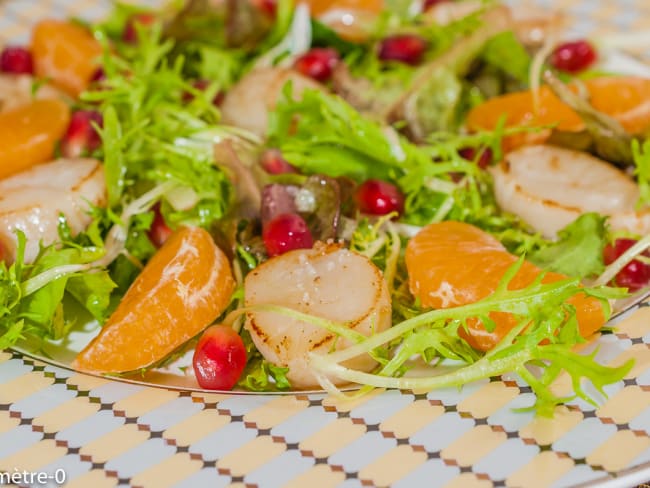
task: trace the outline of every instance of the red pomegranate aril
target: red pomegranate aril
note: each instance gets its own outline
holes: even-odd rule
[[[313,48],[297,59],[293,67],[302,74],[315,80],[322,82],[329,80],[332,75],[334,69],[340,60],[340,56],[336,50],[331,48]]]
[[[6,46],[0,54],[0,71],[4,73],[17,74],[34,74],[32,53],[27,48],[20,46]]]
[[[556,47],[551,56],[551,62],[552,66],[559,70],[570,73],[577,73],[586,69],[596,61],[597,57],[596,51],[592,44],[585,40],[578,40],[560,44]]]
[[[361,212],[366,214],[375,215],[385,215],[395,211],[399,215],[403,215],[405,198],[403,194],[398,187],[388,182],[376,179],[370,179],[361,184],[357,189],[355,195],[355,200]]]
[[[613,281],[617,286],[626,287],[630,291],[636,291],[650,284],[650,265],[644,263],[638,259],[634,259],[625,266],[617,275]],[[613,245],[609,244],[605,247],[603,255],[605,264],[608,265],[612,263],[634,245],[637,241],[633,239],[622,238],[616,240]],[[647,250],[641,254],[645,257],[650,257],[650,252]]]
[[[93,123],[102,128],[102,115],[96,111],[80,110],[73,113],[66,133],[61,143],[61,151],[63,156],[71,158],[89,154],[101,146],[101,139],[93,124]]]
[[[296,168],[283,158],[281,152],[276,149],[268,149],[262,155],[260,161],[262,168],[268,173],[273,175],[293,173],[297,173],[298,172]]]
[[[122,34],[122,40],[127,43],[134,44],[138,42],[138,30],[135,25],[139,25],[141,29],[154,23],[157,17],[153,14],[147,13],[141,13],[132,16],[127,22],[123,33]]]
[[[160,205],[158,202],[152,209],[154,213],[154,217],[150,228],[148,232],[148,236],[150,240],[156,248],[160,248],[172,234],[173,232],[166,222],[161,212]]]
[[[431,8],[439,4],[446,3],[450,2],[450,0],[425,0],[423,6],[423,11],[426,11]]]
[[[205,330],[196,347],[193,357],[193,368],[200,387],[212,390],[231,390],[237,383],[245,367],[247,360],[246,348],[240,335],[230,327],[223,325],[214,325]]]
[[[263,231],[263,240],[269,256],[271,257],[280,255],[292,250],[301,249],[310,249],[313,245],[313,237],[304,219],[297,214],[287,213],[278,215],[265,225]]]
[[[99,67],[94,73],[90,81],[93,83],[100,83],[106,80],[107,78],[106,74],[103,68]]]
[[[395,61],[411,65],[415,65],[419,64],[427,48],[427,44],[425,40],[417,36],[408,34],[390,36],[382,40],[379,46],[378,58],[384,61]]]
[[[258,7],[264,12],[271,17],[275,18],[277,11],[277,0],[258,0]]]
[[[486,169],[492,162],[493,158],[493,153],[491,149],[487,148],[479,149],[471,147],[467,147],[459,150],[459,155],[465,159],[472,162],[476,161],[478,167],[482,169]],[[480,151],[480,154],[477,152]]]

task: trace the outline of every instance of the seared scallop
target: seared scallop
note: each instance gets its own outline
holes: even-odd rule
[[[246,75],[229,91],[224,99],[221,110],[224,123],[245,129],[259,136],[265,136],[267,132],[268,114],[275,106],[281,95],[283,88],[288,82],[292,82],[293,96],[298,96],[306,89],[324,89],[321,85],[293,70],[281,68],[261,68],[250,72]]]
[[[567,26],[567,16],[559,10],[551,10],[540,7],[527,4],[521,5],[512,5],[510,10],[512,19],[513,31],[519,40],[526,46],[532,48],[540,47],[547,39],[556,38]]]
[[[502,163],[491,170],[494,181],[494,189],[497,202],[502,209],[518,216],[534,229],[549,238],[555,237],[556,233],[584,213],[596,212],[610,217],[610,226],[615,230],[626,230],[637,233],[650,232],[650,218],[646,211],[636,211],[636,204],[639,197],[639,187],[629,176],[608,163],[586,153],[545,145],[523,147],[506,155]]]
[[[245,280],[245,305],[252,306],[266,304],[277,305],[315,316],[346,324],[353,330],[366,336],[387,329],[391,323],[391,303],[387,286],[380,270],[364,256],[338,246],[318,243],[314,249],[296,250],[271,259],[250,273]],[[245,326],[258,349],[267,360],[278,366],[289,368],[288,378],[294,388],[303,389],[317,386],[319,381],[309,365],[309,353],[323,354],[348,347],[350,342],[316,325],[277,312],[248,312]],[[365,353],[346,362],[346,366],[365,371],[371,370],[377,363]]]
[[[5,261],[14,261],[17,243],[16,230],[21,230],[26,236],[25,262],[33,262],[39,251],[39,241],[46,245],[59,241],[58,228],[60,214],[64,216],[73,234],[83,231],[92,219],[89,214],[90,204],[102,206],[105,202],[106,190],[103,167],[99,161],[92,159],[61,159],[56,161],[40,165],[0,181],[0,243]]]
[[[0,113],[28,103],[34,99],[49,99],[54,98],[61,99],[66,97],[62,93],[48,84],[38,83],[32,76],[27,75],[0,74]]]
[[[445,26],[458,21],[468,16],[479,12],[485,8],[485,2],[478,0],[467,0],[462,2],[440,2],[427,9],[423,14],[423,19],[427,22],[431,22],[441,26]],[[506,13],[508,11],[504,9]]]

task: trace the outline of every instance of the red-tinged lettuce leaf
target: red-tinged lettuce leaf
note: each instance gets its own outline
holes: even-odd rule
[[[271,17],[250,1],[246,0],[227,0],[226,7],[226,40],[229,47],[253,47],[267,36],[271,29],[273,23]]]
[[[295,201],[295,198],[299,188],[293,185],[275,184],[270,184],[265,186],[262,192],[261,220],[263,225],[272,220],[279,215],[289,213],[297,213],[298,211]]]
[[[226,10],[223,4],[215,5],[209,0],[187,0],[184,6],[171,20],[165,27],[164,33],[166,37],[171,37],[179,41],[194,40],[204,40],[212,42],[223,41],[223,37],[226,15]]]
[[[341,189],[337,180],[328,176],[318,175],[312,175],[300,186],[274,183],[264,187],[262,194],[261,220],[263,225],[279,215],[289,213],[300,214],[306,221],[314,239],[324,241],[336,238],[341,214]]]
[[[262,198],[260,187],[261,178],[256,169],[252,155],[242,151],[238,151],[233,140],[227,139],[219,143],[214,145],[214,158],[218,163],[221,169],[225,171],[228,178],[235,190],[235,204],[238,214],[245,218],[253,218],[258,216]]]
[[[183,7],[167,24],[164,31],[166,37],[170,37],[182,42],[189,41],[224,47],[239,47],[249,44],[254,44],[268,33],[272,22],[270,18],[249,0],[229,0],[225,1],[199,0],[188,0]]]
[[[307,217],[307,221],[314,238],[323,241],[336,238],[338,229],[341,210],[341,191],[338,181],[330,177],[319,175],[310,176],[302,187],[303,191],[309,192],[313,197],[314,209]]]

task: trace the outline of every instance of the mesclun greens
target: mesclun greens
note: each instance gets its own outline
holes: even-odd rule
[[[543,268],[576,277],[551,284],[542,284],[543,275],[524,290],[508,290],[507,284],[519,268],[511,269],[496,292],[478,303],[447,310],[422,310],[408,291],[406,272],[399,259],[405,243],[396,234],[392,224],[360,222],[351,239],[350,248],[367,256],[382,269],[389,285],[396,321],[403,320],[387,331],[368,338],[349,337],[343,324],[304,319],[357,342],[354,347],[324,356],[312,355],[311,362],[318,371],[363,385],[423,389],[462,385],[470,381],[514,371],[530,385],[537,395],[535,407],[540,414],[551,414],[555,405],[573,399],[557,397],[550,388],[560,373],[565,372],[571,377],[576,396],[591,401],[580,382],[587,378],[600,392],[604,385],[620,380],[631,368],[631,363],[615,369],[599,365],[593,356],[582,356],[573,350],[575,345],[584,341],[579,332],[574,308],[565,302],[580,291],[601,298],[605,311],[609,310],[606,299],[624,296],[621,290],[581,288],[578,278],[595,276],[603,271],[602,251],[606,240],[605,218],[595,214],[585,214],[561,232],[557,242],[546,241],[527,232],[516,219],[502,214],[491,199],[490,178],[472,163],[459,156],[459,149],[466,147],[493,148],[497,156],[503,129],[495,133],[464,136],[441,133],[433,135],[426,145],[416,146],[401,136],[362,116],[340,98],[315,91],[305,91],[300,100],[294,100],[288,87],[271,118],[269,143],[280,148],[287,159],[307,174],[320,172],[362,180],[374,177],[395,181],[407,193],[407,206],[403,221],[423,225],[443,219],[462,220],[474,223],[496,235],[518,253],[529,252],[531,260]],[[482,356],[469,346],[460,333],[469,320],[481,320],[489,332],[494,325],[488,315],[497,312],[512,313],[521,322],[495,349]],[[426,364],[445,360],[460,361],[461,365],[453,372],[437,376],[412,378],[404,375],[412,365],[411,358],[418,354]],[[371,353],[383,366],[373,374],[350,370],[340,364],[361,353]],[[533,365],[540,374],[533,375]],[[449,176],[455,172],[457,182]]]
[[[7,347],[28,336],[60,340],[74,324],[61,306],[66,295],[100,323],[156,249],[146,235],[153,222],[152,206],[157,203],[169,226],[198,225],[219,233],[238,216],[236,188],[215,158],[214,143],[226,137],[239,138],[256,158],[263,148],[275,149],[303,174],[263,176],[263,183],[285,184],[310,191],[316,206],[308,222],[318,240],[341,239],[381,269],[392,298],[394,327],[367,338],[343,324],[273,305],[262,305],[255,310],[270,310],[320,326],[354,344],[349,348],[309,359],[315,370],[363,385],[361,393],[373,387],[429,389],[462,384],[514,371],[538,394],[534,408],[548,415],[557,404],[573,399],[555,395],[550,387],[562,372],[570,375],[575,395],[591,402],[581,383],[586,378],[601,392],[604,385],[618,381],[630,371],[631,363],[612,369],[598,364],[594,355],[582,356],[573,350],[582,341],[575,311],[566,301],[580,292],[600,299],[606,315],[610,314],[608,300],[623,296],[619,289],[580,286],[579,279],[603,273],[602,251],[608,236],[605,217],[587,213],[564,229],[553,243],[531,232],[519,220],[500,211],[494,200],[490,174],[478,166],[482,152],[490,151],[495,161],[500,160],[502,138],[524,128],[460,135],[466,110],[485,98],[527,85],[531,59],[514,34],[498,23],[486,22],[485,15],[498,13],[491,1],[468,16],[440,27],[412,9],[413,1],[391,0],[390,9],[380,16],[366,42],[350,42],[308,15],[289,0],[280,0],[275,17],[262,15],[251,2],[228,2],[215,6],[207,0],[189,0],[180,12],[162,22],[136,27],[137,42],[126,42],[121,38],[129,18],[141,9],[119,4],[111,19],[92,28],[96,38],[106,43],[102,66],[105,77],[81,96],[81,103],[102,111],[102,147],[95,155],[104,161],[109,208],[93,210],[94,222],[85,233],[73,238],[62,221],[60,244],[44,248],[34,263],[26,265],[21,258],[25,239],[20,236],[18,258],[12,266],[0,265],[0,346]],[[524,259],[510,269],[495,292],[479,302],[445,310],[425,310],[410,292],[404,254],[408,238],[422,226],[447,219],[471,223],[492,234],[510,250],[545,269],[573,277],[545,284],[541,275],[523,290],[507,288]],[[336,48],[345,63],[329,86],[343,96],[309,89],[296,96],[287,84],[270,115],[266,145],[238,129],[222,127],[214,98],[255,67],[287,66],[310,45]],[[365,220],[347,208],[355,185],[374,177],[397,185],[406,197],[404,215]],[[286,370],[264,359],[244,330],[248,362],[238,386],[252,391],[281,391],[291,389]],[[236,223],[231,245],[238,281],[267,258],[259,230],[260,222],[253,213],[250,221]],[[387,35],[411,33],[425,40],[428,47],[419,66],[378,59],[377,46]],[[494,330],[493,313],[511,313],[519,323],[492,351],[484,354],[472,348],[463,336],[468,324],[480,321],[488,331]],[[640,204],[650,204],[650,146],[633,141],[632,150],[641,192]],[[370,354],[380,365],[374,373],[357,372],[342,365],[358,354]],[[436,376],[409,377],[408,371],[419,364],[436,365],[444,361],[456,369]],[[229,318],[244,315],[241,286],[232,298]],[[323,385],[336,394],[338,390],[323,376]]]
[[[12,346],[21,339],[37,338],[55,340],[63,339],[75,322],[74,318],[65,313],[62,301],[66,295],[76,300],[82,308],[95,318],[101,321],[105,318],[110,302],[110,297],[115,285],[106,271],[100,269],[90,273],[86,272],[96,261],[104,256],[105,251],[102,240],[96,232],[97,228],[93,224],[87,233],[79,236],[73,241],[66,240],[66,236],[69,232],[63,220],[61,224],[62,247],[50,246],[43,248],[34,262],[28,265],[23,262],[25,239],[24,234],[18,232],[18,246],[15,263],[8,267],[5,262],[0,262],[0,349]]]
[[[495,234],[505,233],[510,247],[528,251],[533,244],[524,244],[532,238],[514,218],[501,214],[493,200],[489,176],[474,163],[461,157],[458,150],[465,148],[477,148],[477,154],[488,148],[499,158],[501,137],[507,133],[500,129],[492,133],[481,133],[465,136],[444,132],[432,134],[426,144],[416,145],[394,130],[363,116],[341,98],[315,90],[306,90],[299,99],[294,99],[289,84],[270,117],[268,146],[280,148],[284,158],[306,174],[323,174],[349,177],[360,182],[370,178],[378,178],[396,182],[407,195],[404,222],[420,226],[447,219],[464,221],[475,224]]]
[[[233,195],[229,180],[205,151],[175,142],[180,139],[186,139],[217,124],[220,116],[212,101],[218,87],[214,84],[204,91],[196,89],[184,77],[185,59],[179,55],[172,61],[170,55],[174,46],[173,41],[162,39],[161,25],[157,24],[140,31],[138,47],[123,44],[117,53],[107,46],[102,66],[106,77],[96,89],[84,93],[81,99],[89,103],[98,104],[103,116],[103,127],[100,132],[104,143],[100,156],[104,163],[110,211],[118,213],[126,205],[152,189],[164,184],[169,186],[169,194],[162,194],[161,210],[166,222],[173,227],[181,225],[198,225],[208,228],[220,219],[231,206]],[[152,214],[144,213],[131,219],[124,257],[119,255],[111,267],[111,273],[123,294],[140,269],[134,263],[147,261],[156,250],[146,235],[152,221]],[[179,192],[186,194],[184,205],[176,208],[171,204],[173,195]],[[108,37],[110,32],[98,30],[97,37]]]
[[[337,76],[335,83],[354,107],[370,114],[378,120],[404,123],[412,137],[420,141],[435,131],[457,131],[463,124],[467,111],[485,99],[511,90],[525,88],[528,80],[528,70],[531,60],[525,48],[502,21],[503,13],[495,2],[485,2],[481,7],[465,16],[440,26],[426,14],[414,12],[414,2],[388,1],[388,9],[379,17],[371,36],[375,44],[343,51],[349,76]],[[416,66],[379,59],[376,53],[381,40],[393,34],[413,35],[427,43],[427,48],[423,54],[423,61]]]
[[[174,42],[161,40],[161,25],[155,25],[142,34],[138,49],[127,48],[119,55],[112,55],[108,49],[103,63],[106,79],[97,90],[84,93],[83,100],[100,104],[105,126],[102,131],[103,153],[110,207],[118,207],[123,199],[133,199],[151,187],[166,181],[173,181],[179,186],[188,187],[196,194],[196,204],[190,209],[164,209],[169,222],[208,226],[223,216],[228,207],[230,199],[230,187],[226,176],[201,152],[173,144],[177,138],[188,138],[218,123],[219,112],[211,103],[216,91],[209,89],[205,92],[195,89],[183,77],[184,58],[178,57],[173,63],[167,59]]]
[[[270,118],[269,129],[269,145],[278,147],[289,162],[308,173],[324,173],[333,176],[347,176],[359,181],[371,178],[393,179],[403,174],[405,169],[422,163],[422,156],[426,157],[426,153],[416,152],[407,155],[404,150],[405,139],[395,133],[393,144],[386,136],[387,129],[365,118],[340,98],[315,90],[306,90],[298,100],[293,99],[290,85],[288,85]]]

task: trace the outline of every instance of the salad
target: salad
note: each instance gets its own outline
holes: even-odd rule
[[[598,390],[625,377],[633,365],[608,366],[579,351],[593,335],[610,331],[605,325],[622,300],[644,293],[650,284],[650,89],[650,79],[607,72],[598,63],[603,47],[589,40],[562,41],[562,18],[552,14],[511,9],[495,1],[309,0],[188,0],[154,11],[120,3],[103,22],[41,20],[34,28],[30,46],[5,46],[0,54],[0,346],[46,351],[51,343],[73,351],[72,367],[83,372],[144,378],[176,368],[195,386],[218,390],[286,391],[319,388],[338,394],[349,385],[359,386],[355,396],[376,387],[427,390],[513,373],[536,392],[535,410],[543,414],[574,397],[557,396],[552,385],[568,374],[576,396],[590,401],[585,381]],[[86,341],[78,351],[69,346],[80,334]]]

